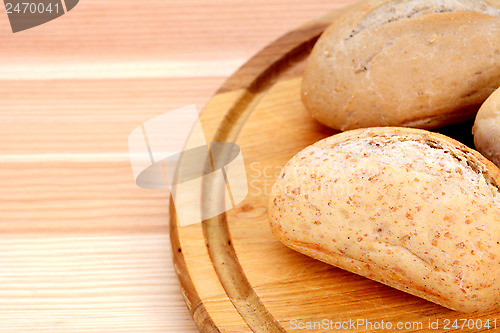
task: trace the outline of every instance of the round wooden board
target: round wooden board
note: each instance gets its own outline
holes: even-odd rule
[[[483,331],[487,322],[491,328],[500,323],[499,312],[493,312],[476,315],[464,315],[312,259],[288,249],[273,236],[268,225],[267,212],[268,197],[275,178],[287,161],[300,150],[316,141],[333,134],[333,130],[326,128],[312,120],[300,102],[300,81],[306,59],[317,38],[333,18],[337,11],[294,30],[265,48],[234,74],[217,92],[202,112],[201,121],[208,141],[235,142],[241,147],[246,168],[249,192],[245,200],[227,213],[200,223],[183,227],[179,226],[174,206],[171,201],[171,238],[175,267],[186,303],[199,329],[204,332],[289,332],[316,323],[315,327],[299,331],[329,332],[342,325],[351,332],[396,331],[431,331],[438,325],[439,330],[460,331]],[[470,123],[450,129],[456,133],[470,132]],[[461,319],[474,319],[474,326],[469,322]],[[462,141],[470,140],[470,136],[465,135]]]

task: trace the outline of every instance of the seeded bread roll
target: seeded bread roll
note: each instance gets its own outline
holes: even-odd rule
[[[269,205],[269,219],[272,231],[286,246],[314,258],[449,308],[463,312],[479,312],[497,308],[500,300],[500,196],[499,192],[500,170],[479,153],[448,137],[418,129],[388,127],[351,130],[322,140],[304,149],[290,160],[275,183]]]
[[[310,54],[302,85],[302,101],[316,120],[330,127],[341,130],[373,126],[409,126],[429,129],[473,119],[480,105],[500,84],[500,0],[374,0],[361,2],[344,11],[321,36]]]
[[[500,167],[500,87],[484,102],[476,116],[473,128],[474,142],[476,149],[491,161]]]

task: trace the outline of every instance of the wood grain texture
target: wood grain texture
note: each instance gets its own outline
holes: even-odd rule
[[[135,186],[128,159],[127,137],[131,130],[150,118],[184,105],[195,104],[200,110],[229,75],[254,54],[279,36],[303,23],[352,1],[312,0],[256,0],[188,0],[108,1],[84,0],[66,15],[39,27],[13,34],[10,29],[4,7],[0,5],[0,132],[2,136],[0,143],[0,234],[0,332],[197,332],[196,328],[184,302],[174,271],[169,242],[168,217],[168,192],[143,190]],[[195,285],[206,287],[209,310],[232,306],[220,284],[212,284],[213,270],[206,270]],[[238,312],[228,312],[214,317],[219,321],[227,320],[235,330],[243,322]],[[199,248],[199,235],[195,234],[186,252]],[[197,260],[204,265],[206,258],[201,253]],[[203,317],[202,309],[198,308],[195,317]]]
[[[388,322],[402,332],[430,331],[429,323],[439,322],[443,330],[445,321],[460,320],[464,315],[394,289],[314,260],[288,249],[273,236],[267,221],[268,198],[275,178],[287,161],[301,149],[327,136],[332,135],[334,131],[314,122],[300,101],[300,88],[301,76],[310,46],[332,17],[328,16],[318,19],[293,31],[266,47],[225,82],[203,111],[202,124],[211,141],[230,141],[240,145],[245,161],[249,191],[247,198],[235,208],[222,215],[206,220],[201,224],[180,227],[176,219],[175,210],[171,207],[171,237],[175,261],[184,296],[197,325],[203,332],[271,332],[294,331],[298,326],[293,324],[316,323],[315,329],[306,329],[302,331],[328,332],[334,330],[333,323],[363,320],[372,323],[348,330],[355,332],[394,331],[390,329],[380,330],[372,327]],[[500,314],[497,310],[482,314],[468,315],[468,319],[481,323],[499,321]],[[474,327],[474,331],[486,331],[485,327]],[[332,325],[324,326],[325,320]]]

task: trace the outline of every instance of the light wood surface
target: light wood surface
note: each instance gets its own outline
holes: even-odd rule
[[[294,29],[262,50],[225,82],[204,109],[201,119],[204,130],[210,141],[235,142],[241,147],[246,167],[249,193],[245,200],[226,213],[189,226],[180,226],[175,211],[171,206],[171,237],[176,269],[188,307],[201,331],[206,332],[290,332],[298,330],[306,332],[327,332],[344,330],[352,332],[379,332],[482,331],[499,329],[496,323],[500,323],[500,311],[477,314],[463,314],[312,259],[287,248],[272,234],[267,219],[267,207],[272,184],[288,160],[303,148],[325,137],[332,135],[334,131],[314,121],[301,103],[300,96],[301,77],[311,46],[336,13],[334,12]],[[438,130],[466,143],[470,143],[471,122]],[[203,185],[214,194],[221,189],[208,182]]]
[[[3,6],[0,6],[0,131],[2,139],[0,145],[0,332],[196,332],[196,328],[184,303],[172,263],[168,224],[168,192],[159,190],[144,190],[135,186],[128,159],[127,136],[138,125],[155,116],[184,105],[195,104],[201,109],[224,80],[250,57],[279,36],[305,22],[353,1],[314,0],[310,1],[260,0],[189,0],[185,1],[153,0],[146,1],[84,0],[67,14],[47,24],[16,34],[11,32]]]

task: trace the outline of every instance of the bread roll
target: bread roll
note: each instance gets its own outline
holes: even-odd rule
[[[500,296],[500,197],[499,192],[500,170],[479,153],[446,136],[417,129],[388,127],[351,130],[322,140],[304,149],[290,160],[275,183],[269,205],[269,219],[272,231],[286,246],[314,258],[449,308],[464,312],[486,311],[498,307]]]
[[[406,126],[430,129],[467,120],[472,120],[480,105],[500,84],[500,0],[414,0],[400,1],[374,0],[363,1],[344,11],[321,36],[311,52],[302,83],[302,101],[316,120],[334,129],[343,130],[373,126]]]
[[[491,161],[500,167],[500,87],[484,102],[476,116],[473,128],[474,142],[476,149]]]

